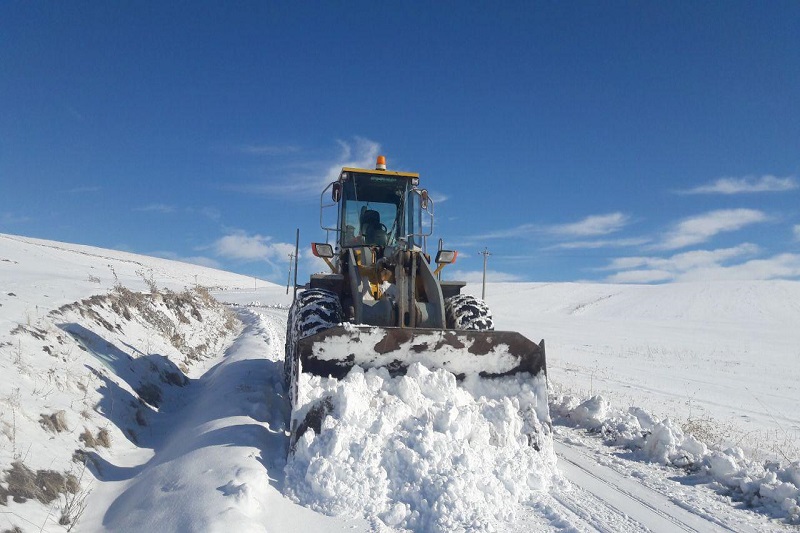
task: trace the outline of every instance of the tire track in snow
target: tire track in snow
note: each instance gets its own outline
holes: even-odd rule
[[[551,525],[560,529],[583,532],[598,531],[604,533],[615,533],[621,531],[625,531],[629,533],[638,532],[646,533],[648,530],[631,518],[584,489],[573,485],[573,492],[555,492],[552,496],[553,501],[544,514],[551,518]]]
[[[264,308],[257,311],[262,320],[262,325],[266,331],[264,337],[266,342],[270,347],[269,359],[282,362],[285,355],[285,332],[288,310],[273,308]]]
[[[621,524],[607,517],[608,509],[612,509],[621,517],[628,517],[645,531],[679,531],[696,532],[719,531],[753,532],[757,531],[741,522],[731,525],[702,511],[693,509],[686,504],[676,503],[670,495],[659,492],[643,484],[636,479],[627,476],[610,467],[599,464],[594,458],[578,447],[556,438],[554,444],[561,471],[570,482],[589,498],[568,497],[566,492],[554,492],[552,496],[559,503],[600,531],[617,531]],[[629,531],[630,524],[624,528]]]

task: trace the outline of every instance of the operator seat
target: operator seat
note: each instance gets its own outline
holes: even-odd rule
[[[374,210],[365,210],[361,215],[361,234],[364,236],[365,244],[376,246],[386,246],[388,238],[385,226],[381,223],[378,211]]]

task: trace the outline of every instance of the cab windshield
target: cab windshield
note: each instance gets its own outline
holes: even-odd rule
[[[404,237],[404,203],[408,194],[409,180],[399,177],[353,173],[343,182],[342,221],[341,227],[345,230],[341,233],[342,247],[367,245],[376,246],[384,246],[396,244],[399,238]]]

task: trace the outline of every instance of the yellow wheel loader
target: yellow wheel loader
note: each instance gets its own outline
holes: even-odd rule
[[[321,227],[335,235],[335,243],[312,243],[312,253],[327,262],[330,272],[312,275],[304,290],[298,293],[290,309],[286,337],[285,382],[293,410],[297,407],[299,377],[301,373],[342,379],[355,364],[365,369],[384,367],[393,375],[403,375],[410,364],[418,362],[431,369],[442,368],[461,378],[475,374],[487,378],[529,373],[532,378],[546,373],[544,341],[534,343],[517,332],[494,331],[491,313],[482,300],[460,292],[466,282],[440,280],[441,269],[456,260],[457,251],[439,249],[433,259],[426,253],[426,239],[433,232],[433,202],[425,189],[419,188],[419,174],[386,170],[385,157],[379,156],[376,170],[343,167],[337,180],[326,187],[321,196]],[[292,419],[292,444],[308,426],[307,421]],[[325,224],[323,213],[335,211],[336,223]],[[545,388],[538,402],[546,414],[547,401]]]

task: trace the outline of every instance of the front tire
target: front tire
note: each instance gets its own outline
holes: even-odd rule
[[[445,312],[447,325],[447,329],[481,331],[489,331],[494,330],[493,318],[490,310],[487,304],[482,300],[471,295],[465,294],[460,294],[455,296],[450,297],[445,300]]]
[[[284,367],[284,384],[292,405],[294,408],[297,394],[297,380],[299,376],[299,355],[297,349],[298,343],[301,339],[338,325],[342,322],[343,314],[338,296],[333,292],[324,289],[312,288],[298,294],[290,309],[287,324],[287,328]]]

